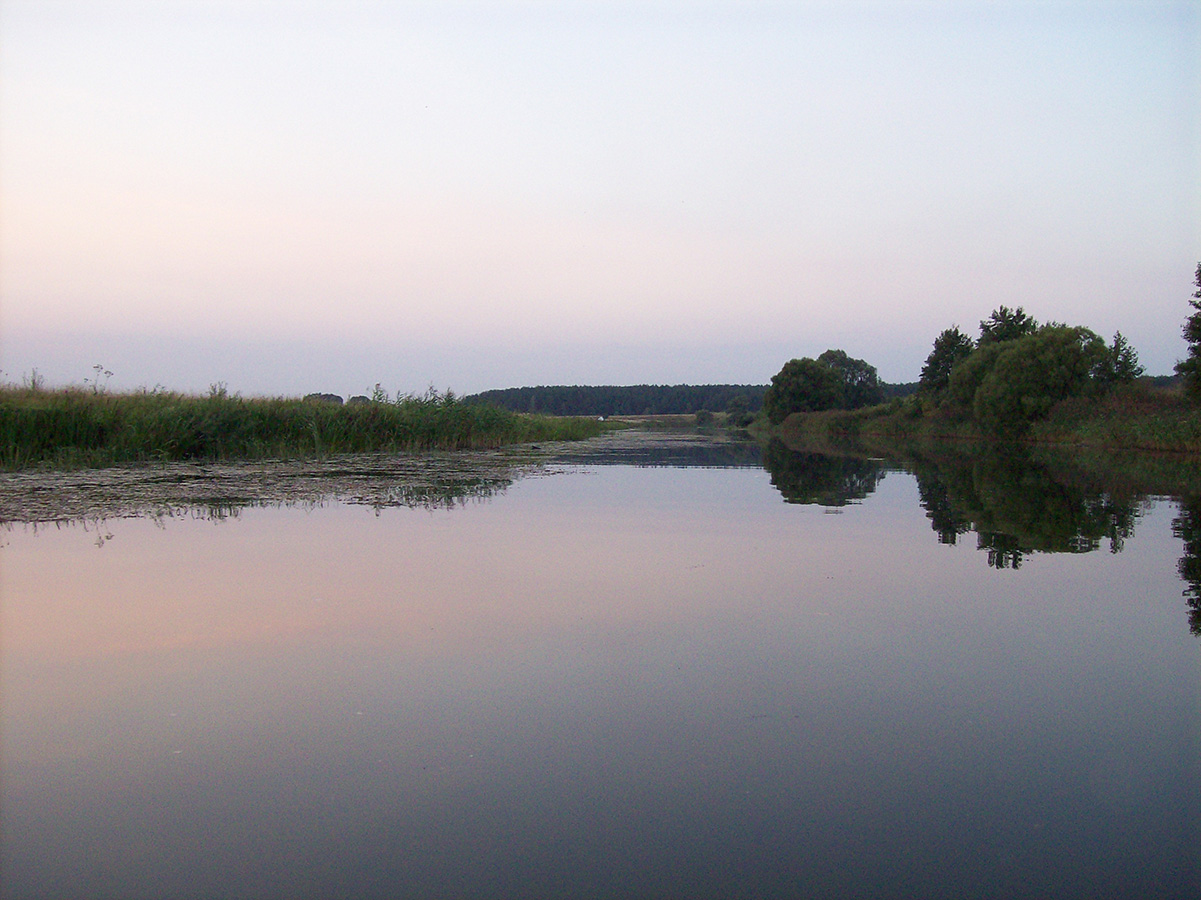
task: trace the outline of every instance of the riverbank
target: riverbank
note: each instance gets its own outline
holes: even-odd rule
[[[1103,482],[1112,490],[1153,495],[1201,495],[1201,411],[1177,393],[1136,385],[1096,400],[1075,399],[1056,406],[1046,419],[1035,422],[1020,439],[1004,439],[989,434],[960,411],[936,407],[922,409],[920,399],[860,410],[792,415],[776,429],[759,425],[755,436],[764,444],[776,440],[793,450],[888,459],[908,467],[934,462],[964,466],[972,460],[1022,456],[1055,470],[1062,478]]]
[[[985,430],[962,408],[936,404],[918,397],[858,410],[793,414],[776,428],[760,428],[759,438],[777,437],[790,445],[825,445],[836,448],[851,441],[870,446],[913,445],[1018,443],[1123,452],[1147,452],[1201,455],[1201,407],[1187,401],[1180,392],[1137,384],[1115,390],[1102,398],[1074,398],[1054,406],[1047,417],[1036,421],[1019,437],[1009,436],[1003,439]]]
[[[51,390],[0,387],[0,469],[11,471],[35,468],[72,469],[138,462],[286,459],[349,453],[484,449],[536,441],[574,440],[599,434],[613,426],[588,418],[563,418],[515,413],[486,405],[466,404],[447,393],[343,405],[313,399],[244,398],[215,389],[208,397],[159,392],[122,394],[75,389]]]

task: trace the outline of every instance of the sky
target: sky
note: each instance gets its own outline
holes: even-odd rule
[[[1201,2],[435,2],[155,2],[0,0],[0,381],[82,385],[101,365],[107,388],[206,391],[218,383],[246,396],[448,390],[461,393],[534,384],[766,383],[787,360],[839,348],[874,365],[888,382],[915,381],[937,333],[954,324],[971,334],[999,304],[1130,340],[1150,374],[1167,374],[1186,351],[1181,332],[1201,251]]]

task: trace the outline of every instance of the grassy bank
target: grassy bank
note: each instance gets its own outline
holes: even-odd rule
[[[577,439],[594,435],[607,427],[593,419],[521,415],[485,405],[472,405],[432,392],[426,396],[350,405],[295,399],[242,398],[217,391],[206,397],[157,392],[121,394],[73,389],[51,391],[0,387],[0,469],[101,466],[133,461],[287,458],[319,454],[440,449],[483,449],[521,442]]]
[[[1201,455],[1201,408],[1187,401],[1180,393],[1136,383],[1115,390],[1101,398],[1076,398],[1058,403],[1046,417],[1033,422],[1020,439],[1020,443],[1086,449]],[[909,445],[924,446],[951,443],[996,443],[1000,441],[960,408],[935,405],[917,396],[860,410],[794,414],[770,432],[790,444],[841,446],[848,442],[880,448]]]

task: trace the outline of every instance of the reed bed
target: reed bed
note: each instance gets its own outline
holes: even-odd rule
[[[599,433],[606,426],[592,419],[517,414],[488,405],[466,404],[451,395],[430,391],[425,395],[346,405],[319,401],[279,398],[244,398],[216,390],[206,397],[164,392],[113,393],[75,388],[56,390],[0,387],[0,469],[91,467],[138,461],[257,459],[382,451],[407,452],[437,449],[485,449],[523,442],[579,439]]]

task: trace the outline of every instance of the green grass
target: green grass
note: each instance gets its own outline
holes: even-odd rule
[[[591,418],[561,418],[513,413],[487,405],[465,404],[450,395],[430,394],[391,401],[348,405],[280,398],[243,398],[215,390],[209,397],[157,392],[119,394],[71,388],[53,391],[3,386],[0,390],[0,469],[93,467],[136,461],[256,459],[380,451],[404,452],[437,449],[483,449],[524,442],[579,439],[599,433],[607,427]]]
[[[1079,399],[1062,402],[1045,421],[1037,423],[1032,430],[1032,438],[1039,442],[1072,444],[1076,446],[1196,454],[1201,453],[1201,408],[1178,392],[1156,391],[1133,386],[1094,401]]]

